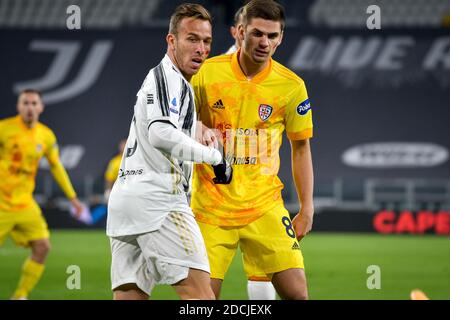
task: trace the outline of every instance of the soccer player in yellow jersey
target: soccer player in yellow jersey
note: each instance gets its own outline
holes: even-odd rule
[[[9,233],[17,245],[31,248],[31,254],[24,264],[18,286],[12,298],[17,299],[25,299],[40,279],[44,269],[44,264],[50,248],[49,233],[46,222],[39,207],[33,198],[33,193],[35,186],[35,179],[40,159],[45,156],[49,162],[52,174],[75,209],[77,215],[81,214],[83,208],[77,197],[66,172],[60,161],[58,149],[55,136],[49,128],[39,122],[39,116],[44,108],[39,91],[28,89],[19,94],[17,106],[18,114],[17,116],[0,120],[0,246]]]
[[[270,280],[264,272],[256,265],[252,265],[250,266],[246,266],[248,282],[247,280],[247,288],[248,298],[251,300],[276,300],[276,292]],[[238,35],[238,27],[242,22],[242,14],[244,7],[240,7],[236,12],[234,18],[233,26],[230,27],[230,33],[233,38],[235,42],[228,50],[225,54],[232,54],[236,52],[241,46],[241,41]]]
[[[222,135],[227,159],[233,166],[233,179],[230,184],[215,184],[211,182],[213,171],[207,166],[196,163],[191,204],[205,240],[211,268],[211,285],[218,298],[222,282],[239,244],[244,256],[244,268],[248,276],[254,268],[262,270],[271,279],[281,299],[308,299],[308,294],[302,254],[298,242],[311,230],[313,218],[313,171],[309,140],[312,136],[312,113],[304,82],[297,75],[271,58],[282,39],[285,20],[283,7],[272,0],[252,0],[243,8],[243,22],[238,29],[238,35],[242,41],[242,47],[234,54],[215,57],[206,61],[199,72],[191,81],[195,92],[199,118],[205,127],[217,129]],[[297,191],[301,211],[291,220],[280,195],[283,185],[277,175],[279,168],[279,150],[284,129],[291,143],[293,177]]]
[[[120,141],[118,149],[119,153],[113,158],[109,161],[104,177],[105,179],[105,190],[104,197],[105,195],[105,200],[108,201],[111,190],[114,183],[117,178],[120,167],[122,157],[126,143],[126,139],[124,139]]]

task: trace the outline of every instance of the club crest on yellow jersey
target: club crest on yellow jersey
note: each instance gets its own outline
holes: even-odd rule
[[[273,108],[269,105],[264,104],[260,104],[259,107],[258,111],[260,119],[263,121],[265,121],[271,116]]]

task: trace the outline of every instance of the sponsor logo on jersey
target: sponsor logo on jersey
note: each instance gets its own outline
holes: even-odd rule
[[[171,100],[171,104],[172,106],[168,109],[173,113],[178,114],[179,112],[176,107],[177,107],[177,105],[176,98],[173,98],[172,102]]]
[[[230,163],[232,165],[253,165],[257,164],[257,157],[255,156],[245,156],[241,157],[232,155],[233,154],[228,153],[225,158],[226,158],[226,161]]]
[[[295,241],[291,248],[293,250],[300,250],[300,247],[297,241]]]
[[[137,138],[134,143],[133,147],[129,148],[127,146],[126,151],[125,157],[131,157],[136,152],[137,148]]]
[[[307,114],[308,112],[311,108],[310,102],[309,98],[308,98],[297,106],[297,113],[302,116]]]
[[[139,168],[141,169],[131,169],[127,170],[119,169],[119,173],[118,177],[121,178],[123,178],[127,176],[134,176],[143,174],[144,170],[145,169]]]
[[[258,110],[259,116],[262,121],[265,121],[271,116],[273,109],[270,105],[262,104],[260,104]]]
[[[225,107],[221,99],[220,99],[214,103],[212,107],[216,109],[224,109]]]

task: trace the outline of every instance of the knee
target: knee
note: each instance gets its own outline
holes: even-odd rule
[[[302,290],[297,290],[289,294],[284,298],[287,300],[307,300],[309,299],[307,290],[305,289],[300,289]]]
[[[40,241],[35,241],[32,245],[32,251],[34,256],[41,259],[45,259],[51,249],[51,245],[49,241],[47,240],[38,240]]]
[[[200,293],[200,298],[198,299],[203,300],[215,300],[216,298],[214,292],[211,290],[203,290],[205,291]]]
[[[180,298],[183,300],[215,300],[216,298],[213,291],[209,288],[205,287],[188,287],[184,290],[179,292],[180,294]]]

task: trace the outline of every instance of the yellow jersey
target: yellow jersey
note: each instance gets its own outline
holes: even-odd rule
[[[109,162],[104,176],[106,181],[113,183],[117,178],[120,167],[122,156],[122,154],[118,154],[113,158]]]
[[[45,155],[50,165],[51,170],[56,180],[65,193],[68,198],[75,198],[76,194],[71,184],[66,172],[61,163],[59,157],[59,153],[55,135],[48,127],[39,122],[31,129],[27,127],[20,116],[13,117],[0,120],[0,211],[18,211],[28,207],[33,203],[33,192],[35,188],[35,180],[40,160]]]
[[[236,226],[245,225],[255,220],[276,206],[283,203],[281,192],[283,185],[278,176],[280,163],[279,150],[282,140],[282,134],[285,129],[289,140],[301,140],[311,138],[313,126],[311,109],[304,81],[291,71],[271,58],[266,68],[251,79],[247,79],[240,67],[238,60],[239,50],[235,54],[218,56],[207,60],[191,81],[196,97],[196,105],[200,121],[207,127],[219,130],[223,138],[226,157],[233,167],[233,178],[229,185],[214,184],[212,180],[214,176],[212,166],[196,163],[193,178],[191,205],[198,221],[219,226]]]

